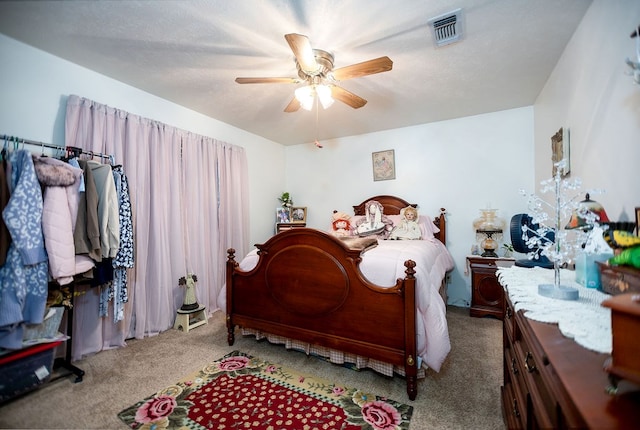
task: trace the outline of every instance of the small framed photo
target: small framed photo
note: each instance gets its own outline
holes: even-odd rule
[[[290,209],[285,207],[280,207],[276,209],[276,222],[279,223],[291,223],[291,216]]]
[[[307,212],[307,208],[305,207],[293,207],[291,210],[291,222],[296,223],[306,223]]]
[[[640,236],[640,207],[636,207],[635,210],[636,228],[635,234]]]
[[[373,176],[374,181],[379,181],[395,179],[396,172],[395,171],[395,163],[394,150],[385,150],[387,151],[372,152]]]

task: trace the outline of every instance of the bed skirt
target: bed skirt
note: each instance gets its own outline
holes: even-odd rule
[[[334,364],[343,365],[351,365],[358,369],[363,369],[368,368],[386,376],[392,377],[396,374],[405,377],[404,367],[397,366],[377,360],[368,358],[351,353],[347,353],[333,349],[311,344],[306,342],[296,340],[251,329],[241,328],[241,334],[244,336],[253,336],[259,341],[265,339],[273,344],[280,345],[284,345],[285,348],[303,352],[308,355],[312,355],[320,357],[329,361]],[[417,378],[421,379],[426,377],[426,365],[423,365],[422,359],[418,356]]]

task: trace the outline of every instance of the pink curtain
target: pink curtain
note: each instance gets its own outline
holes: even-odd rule
[[[125,319],[117,323],[113,322],[112,307],[107,318],[98,317],[99,291],[95,288],[82,288],[83,293],[75,299],[73,337],[73,360],[101,350],[124,346],[128,337],[140,338],[157,334],[172,327],[178,309],[182,304],[184,292],[177,280],[191,272],[198,278],[196,293],[199,303],[205,305],[209,314],[218,309],[216,302],[225,282],[226,249],[233,246],[241,256],[248,252],[248,172],[245,152],[243,148],[198,135],[73,95],[68,97],[65,127],[66,145],[97,153],[114,155],[115,163],[122,165],[128,181],[132,206],[135,250],[135,266],[128,271],[129,302],[125,305]]]

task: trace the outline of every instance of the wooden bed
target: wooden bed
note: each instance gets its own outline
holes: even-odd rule
[[[351,244],[325,232],[308,228],[296,228],[275,235],[265,243],[258,245],[258,263],[249,271],[241,271],[233,249],[229,249],[226,266],[227,322],[229,346],[235,342],[235,326],[253,329],[375,359],[404,368],[408,396],[413,401],[417,394],[416,311],[416,293],[415,262],[411,260],[404,262],[406,277],[399,279],[393,287],[380,287],[368,281],[359,269],[363,247],[360,243]],[[366,201],[375,200],[383,204],[386,215],[399,214],[401,209],[410,205],[404,199],[384,195],[372,197],[353,207],[355,215],[363,215]],[[440,228],[437,238],[444,243],[446,231],[444,208],[433,222]]]

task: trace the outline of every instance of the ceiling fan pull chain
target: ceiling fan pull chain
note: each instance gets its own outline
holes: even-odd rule
[[[315,98],[316,108],[316,139],[314,143],[316,147],[321,148],[323,148],[323,145],[319,142],[318,138],[319,134],[319,104],[318,97]]]

